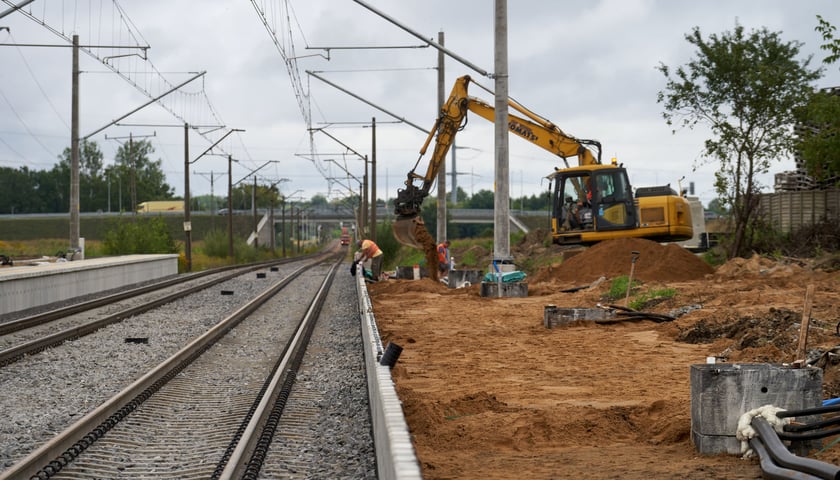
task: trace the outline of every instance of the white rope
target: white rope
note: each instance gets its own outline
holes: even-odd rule
[[[777,413],[785,410],[784,408],[776,407],[772,405],[765,405],[746,412],[739,417],[736,432],[736,439],[741,442],[741,450],[742,458],[749,458],[754,456],[754,452],[749,446],[749,440],[758,434],[751,425],[752,419],[756,417],[762,417],[778,432],[782,432],[784,425],[790,424],[790,418],[778,418]]]

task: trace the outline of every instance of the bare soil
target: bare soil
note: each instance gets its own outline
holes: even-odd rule
[[[836,331],[840,316],[840,273],[803,260],[736,259],[714,269],[680,247],[636,239],[605,241],[562,262],[545,267],[528,278],[528,298],[483,298],[478,285],[456,290],[431,280],[391,280],[368,285],[383,342],[393,341],[404,348],[392,372],[425,478],[540,479],[761,479],[758,460],[726,455],[700,456],[691,444],[689,367],[715,355],[739,363],[795,361],[806,286],[816,286],[808,340],[809,355],[818,356],[840,343]],[[677,320],[661,323],[646,320],[608,324],[583,323],[549,330],[543,324],[545,305],[589,308],[617,301],[605,299],[612,277],[629,274],[633,250],[639,252],[633,276],[643,283],[637,294],[670,287],[677,290],[675,297],[645,306],[644,311],[676,315]],[[840,368],[832,355],[824,367],[824,397],[840,397]],[[536,241],[515,246],[514,258],[547,249]],[[811,456],[836,464],[840,462],[840,446]],[[593,287],[565,294],[561,290],[594,283]]]

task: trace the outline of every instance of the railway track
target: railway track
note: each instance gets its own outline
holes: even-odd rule
[[[340,355],[346,348],[335,348],[335,344],[355,339],[357,350],[341,362],[354,358],[357,385],[350,389],[365,393],[364,371],[356,312],[347,310],[347,300],[355,300],[351,280],[343,276],[344,289],[330,289],[338,264],[334,259],[331,265],[315,263],[297,268],[206,331],[172,355],[7,470],[0,473],[0,478],[137,478],[257,478],[263,465],[274,475],[280,472],[299,477],[305,468],[360,473],[353,478],[375,478],[375,463],[371,437],[332,459],[311,462],[301,458],[301,452],[310,451],[316,457],[335,449],[322,447],[335,441],[336,429],[323,427],[330,419],[324,415],[327,391],[306,375],[320,369],[337,367],[323,363],[323,356]],[[340,328],[320,341],[317,352],[306,354],[305,340],[317,327],[325,332]],[[330,320],[343,311],[346,322],[342,327],[316,322],[328,298],[334,299],[326,308]],[[370,423],[357,428],[339,443],[352,444],[360,431],[370,432]],[[310,438],[319,425],[333,440]],[[266,426],[279,428],[282,433],[272,442]],[[347,405],[336,405],[333,410],[347,414]],[[367,460],[359,462],[359,454],[367,451]],[[349,411],[358,419],[368,416]],[[347,327],[355,330],[355,335],[347,335]],[[368,406],[356,407],[366,413]],[[306,381],[294,381],[302,375]]]
[[[260,270],[275,270],[291,261],[287,259],[243,266],[225,267],[167,280],[79,303],[0,323],[0,367],[59,344],[94,332],[109,325],[156,308],[199,291],[210,288],[234,278]]]

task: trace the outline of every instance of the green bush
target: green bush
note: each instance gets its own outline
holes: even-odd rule
[[[388,265],[395,266],[392,262],[396,260],[398,252],[400,251],[401,245],[394,236],[392,224],[388,222],[381,223],[378,223],[376,230],[376,243],[385,256],[384,263]],[[351,251],[355,252],[357,248],[351,244]]]
[[[236,263],[252,263],[258,261],[259,252],[252,246],[247,244],[246,240],[237,237],[234,241],[234,256]]]
[[[110,222],[109,227],[106,232],[103,244],[103,251],[106,255],[151,254],[178,253],[180,249],[180,244],[174,241],[164,221],[159,217],[148,218],[144,217],[121,217]]]
[[[228,253],[228,236],[226,232],[219,230],[212,230],[204,237],[203,244],[201,249],[204,254],[211,257],[222,258],[227,257]]]

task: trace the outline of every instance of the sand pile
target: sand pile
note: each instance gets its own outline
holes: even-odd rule
[[[701,279],[708,274],[714,273],[713,268],[689,251],[675,244],[660,244],[650,240],[634,238],[625,238],[600,242],[558,265],[554,265],[537,277],[555,281],[559,281],[577,285],[592,282],[603,276],[609,279],[624,275],[629,275],[634,251],[639,252],[634,271],[634,278],[643,281],[687,281]]]

